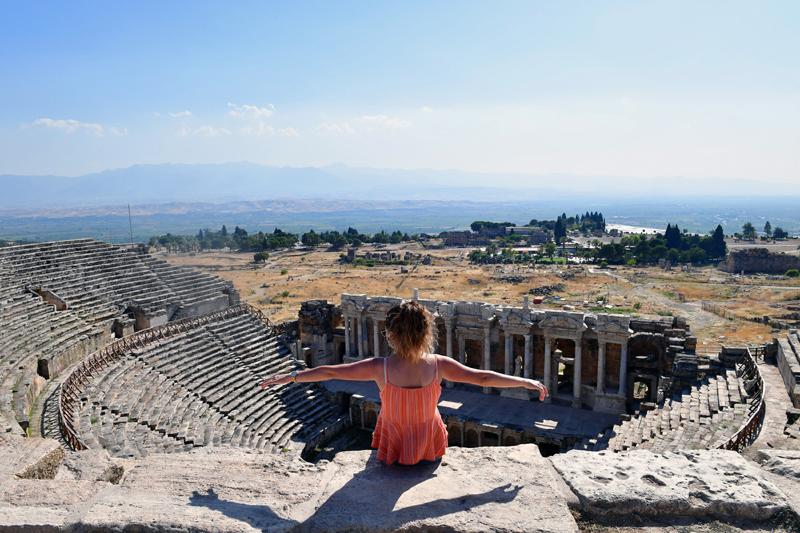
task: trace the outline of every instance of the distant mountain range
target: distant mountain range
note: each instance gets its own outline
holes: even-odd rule
[[[608,176],[542,175],[502,173],[473,173],[456,170],[355,168],[339,163],[320,168],[307,167],[303,168],[266,166],[245,162],[188,165],[180,164],[139,165],[76,177],[0,175],[0,207],[5,208],[142,204],[160,204],[172,202],[225,202],[288,199],[368,200],[517,201],[558,201],[562,199],[652,199],[665,198],[676,199],[701,196],[728,197],[759,196],[800,196],[800,184],[773,184],[752,180],[733,179],[639,178]]]

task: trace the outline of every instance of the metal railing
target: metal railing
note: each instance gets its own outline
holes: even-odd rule
[[[61,385],[59,396],[59,417],[61,430],[65,439],[74,450],[84,450],[88,448],[80,438],[75,426],[76,421],[73,417],[75,403],[80,401],[80,395],[85,385],[104,368],[135,348],[143,348],[160,340],[164,340],[210,324],[247,313],[262,321],[266,325],[269,335],[277,335],[282,333],[282,326],[274,324],[262,311],[245,303],[242,303],[207,315],[182,319],[159,326],[136,332],[113,343],[90,355],[79,363]]]
[[[747,446],[753,443],[758,436],[763,422],[766,407],[765,398],[765,384],[761,373],[749,347],[736,363],[737,377],[751,382],[749,403],[747,421],[740,429],[723,444],[718,447],[721,449],[740,451]]]

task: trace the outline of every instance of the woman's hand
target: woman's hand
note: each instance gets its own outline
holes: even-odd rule
[[[278,385],[293,382],[292,376],[289,374],[277,374],[265,380],[262,384],[260,388],[264,389],[269,386],[274,385]]]
[[[542,383],[536,380],[528,379],[527,378],[525,387],[529,389],[536,390],[540,391],[539,399],[541,402],[545,397],[549,396],[547,389]]]

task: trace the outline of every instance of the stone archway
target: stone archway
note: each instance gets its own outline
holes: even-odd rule
[[[477,430],[473,429],[468,429],[466,433],[465,443],[465,447],[479,447],[479,436]]]
[[[666,359],[667,345],[667,341],[662,334],[646,333],[636,333],[628,340],[628,367],[635,369],[663,369]]]
[[[462,430],[460,426],[456,425],[450,425],[448,428],[448,446],[462,446]]]

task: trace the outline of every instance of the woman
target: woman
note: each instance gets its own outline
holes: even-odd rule
[[[391,308],[387,314],[385,335],[395,354],[387,358],[373,358],[355,363],[321,367],[274,376],[263,382],[262,387],[293,382],[314,382],[334,379],[377,382],[382,404],[371,446],[378,449],[378,459],[390,465],[397,461],[408,466],[423,461],[432,461],[444,456],[447,443],[447,433],[437,407],[441,391],[441,379],[489,387],[522,387],[540,391],[540,400],[548,395],[547,388],[538,381],[469,368],[450,358],[432,353],[433,347],[433,317],[420,303],[413,301]]]

